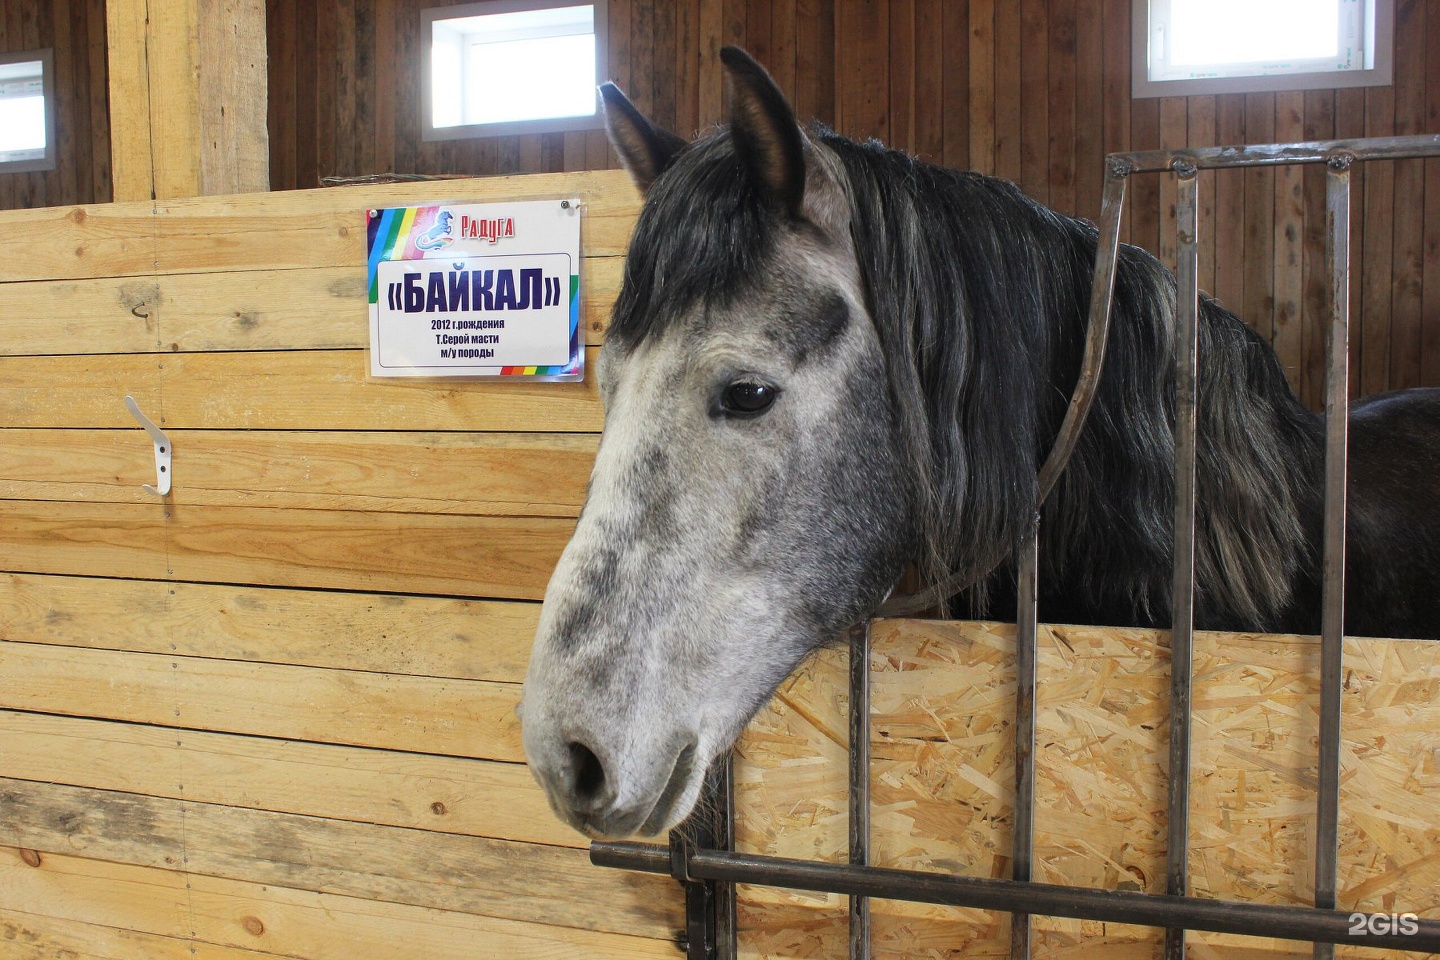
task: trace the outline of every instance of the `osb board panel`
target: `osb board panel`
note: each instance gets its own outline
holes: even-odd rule
[[[5,336],[0,341],[0,356],[358,348],[368,344],[368,305],[364,265],[358,261],[355,265],[306,269],[259,270],[91,279],[0,283],[0,316],[6,317]],[[623,257],[586,257],[581,268],[583,308],[587,338],[592,345],[600,344],[623,273]]]
[[[583,501],[599,438],[592,434],[424,433],[329,431],[207,431],[169,430],[175,457],[171,504],[242,506],[477,515],[577,517]],[[51,429],[0,429],[0,499],[146,503],[155,500],[141,485],[155,482],[153,443],[138,427],[132,430]]]
[[[399,957],[422,957],[428,960],[468,960],[523,957],[538,960],[571,960],[576,957],[617,960],[673,960],[677,955],[673,941],[594,932],[344,896],[86,859],[55,853],[31,855],[28,863],[15,848],[0,848],[0,886],[17,909],[29,911],[36,928],[63,903],[65,914],[87,923],[130,928],[154,935],[193,939],[203,958],[209,944],[253,947],[271,954],[317,960],[394,960]],[[152,960],[147,954],[126,954],[122,960]]]
[[[142,410],[165,429],[231,429],[596,432],[601,428],[602,413],[593,374],[580,383],[502,383],[479,381],[371,380],[364,350],[319,350],[151,355],[120,354],[89,357],[0,357],[0,424],[16,427],[108,428],[137,426],[123,403],[123,395],[133,393]],[[593,347],[587,355],[587,365],[595,360]]]
[[[0,708],[289,739],[523,763],[524,756],[515,708],[521,698],[519,684],[403,676],[365,672],[113,651],[0,641]]]
[[[0,710],[0,776],[343,820],[563,846],[585,846],[588,841],[551,814],[543,793],[523,763],[483,761],[411,752],[397,752],[117,722]]]
[[[142,867],[182,869],[188,873],[572,928],[663,939],[684,924],[670,878],[591,868],[584,850],[436,833],[13,780],[0,780],[0,844],[39,851],[41,859],[53,852]]]
[[[986,876],[1007,875],[1012,790],[1013,626],[888,620],[874,629],[872,810],[875,863]],[[1169,677],[1163,633],[1106,628],[1045,627],[1040,638],[1037,770],[1036,878],[1050,882],[1155,892],[1163,888],[1165,775]],[[1318,645],[1314,638],[1210,634],[1197,636],[1190,883],[1198,895],[1282,903],[1308,903],[1313,832]],[[1440,881],[1440,718],[1440,643],[1352,639],[1347,641],[1342,798],[1340,901],[1342,908],[1440,915],[1433,893]],[[806,664],[756,720],[740,746],[738,823],[743,849],[839,859],[846,848],[845,783],[846,678],[843,654],[830,650]],[[877,956],[1003,956],[1009,923],[1003,915],[887,903],[876,906]],[[844,951],[843,903],[834,898],[747,888],[741,917],[751,956],[832,956]],[[1158,941],[1153,931],[1070,921],[1036,920],[1042,955],[1150,956]],[[1265,956],[1302,952],[1298,946],[1247,941],[1244,948]],[[1232,939],[1196,937],[1231,955]]]
[[[575,522],[566,518],[493,517],[375,512],[166,505],[157,499],[153,503],[119,504],[0,500],[0,555],[9,571],[37,573],[393,591],[539,600]]]
[[[159,274],[358,266],[365,263],[366,211],[373,207],[447,202],[459,203],[581,197],[586,203],[581,246],[587,256],[623,256],[640,200],[623,171],[602,171],[593,173],[465,179],[426,183],[352,187],[228,196],[9,211],[0,216],[8,240],[27,255],[0,265],[0,282],[154,276]]]
[[[190,583],[0,573],[0,639],[98,649],[230,660],[245,660],[437,678],[454,678],[518,683],[524,675],[540,609],[539,604]]]

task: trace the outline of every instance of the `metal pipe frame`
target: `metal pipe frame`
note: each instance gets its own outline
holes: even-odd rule
[[[1017,546],[1017,685],[1015,731],[1016,793],[1011,881],[869,867],[869,624],[850,634],[850,864],[842,865],[733,853],[733,785],[728,757],[710,794],[714,818],[698,830],[672,834],[670,848],[634,843],[594,843],[590,855],[596,865],[670,874],[686,885],[691,960],[734,960],[736,947],[734,883],[743,882],[850,895],[850,960],[870,960],[870,897],[908,900],[1012,912],[1011,960],[1031,957],[1031,914],[1164,927],[1166,960],[1184,960],[1187,929],[1312,941],[1316,960],[1332,960],[1334,943],[1440,952],[1440,921],[1416,920],[1414,934],[1353,932],[1352,915],[1336,911],[1344,612],[1348,371],[1350,168],[1355,161],[1440,157],[1440,135],[1145,151],[1108,155],[1085,351],[1073,396],[1054,446],[1037,475],[1037,514]],[[1307,163],[1327,164],[1327,260],[1331,275],[1331,310],[1328,351],[1315,907],[1290,907],[1188,898],[1188,857],[1192,654],[1194,622],[1195,481],[1199,319],[1197,177],[1199,170]],[[1176,455],[1171,645],[1172,664],[1166,896],[1077,888],[1032,882],[1039,513],[1079,439],[1103,365],[1119,249],[1120,221],[1128,176],[1153,171],[1177,175],[1177,294],[1175,331]],[[946,582],[911,596],[889,599],[878,615],[906,616],[942,603],[965,584]]]

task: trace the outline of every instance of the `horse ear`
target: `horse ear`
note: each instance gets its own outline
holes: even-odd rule
[[[728,45],[719,52],[729,80],[731,133],[738,153],[762,186],[779,200],[791,214],[800,213],[805,187],[805,165],[803,136],[792,110],[781,91],[766,71],[742,49]]]
[[[644,193],[670,164],[681,149],[687,145],[683,139],[651,123],[613,82],[605,82],[600,88],[605,110],[607,132],[612,143],[639,190]]]

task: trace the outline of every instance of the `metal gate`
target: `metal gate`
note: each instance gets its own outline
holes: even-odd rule
[[[728,760],[711,772],[709,818],[672,835],[669,847],[628,842],[592,844],[591,860],[599,865],[671,875],[685,886],[687,902],[687,955],[690,960],[729,960],[736,956],[735,882],[850,895],[850,960],[869,960],[871,896],[1011,912],[1011,960],[1031,957],[1031,914],[1163,927],[1167,960],[1183,960],[1187,929],[1314,942],[1316,960],[1330,960],[1336,943],[1440,953],[1440,920],[1415,920],[1413,931],[1355,932],[1347,913],[1335,910],[1338,842],[1348,403],[1350,169],[1356,161],[1440,157],[1440,135],[1123,153],[1108,155],[1086,347],[1072,405],[1038,483],[1042,505],[1078,436],[1103,365],[1126,185],[1132,173],[1168,173],[1177,177],[1176,468],[1171,648],[1172,666],[1170,755],[1168,797],[1167,892],[1164,896],[1031,882],[1034,822],[1038,516],[1018,550],[1017,669],[1014,838],[1012,879],[973,878],[869,866],[869,625],[851,632],[850,645],[849,865],[733,853],[733,784]],[[1280,906],[1187,897],[1194,574],[1198,272],[1197,178],[1199,170],[1324,163],[1327,183],[1327,260],[1331,277],[1327,375],[1318,806],[1314,907]]]

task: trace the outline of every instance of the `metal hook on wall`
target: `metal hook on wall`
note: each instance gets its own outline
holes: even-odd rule
[[[170,492],[172,480],[172,445],[166,433],[142,413],[132,396],[126,395],[123,400],[132,417],[148,432],[154,446],[157,475],[157,485],[142,484],[143,489],[147,492],[162,497]]]

